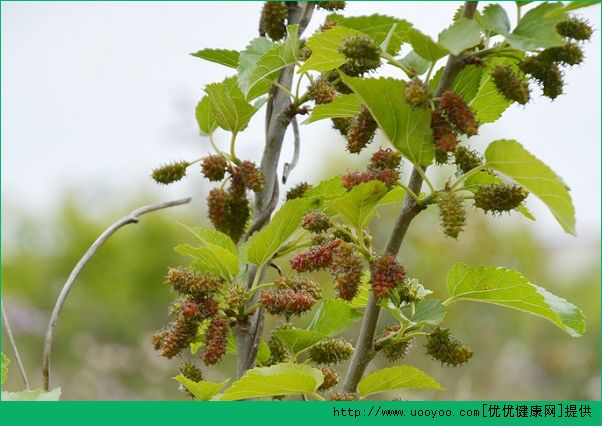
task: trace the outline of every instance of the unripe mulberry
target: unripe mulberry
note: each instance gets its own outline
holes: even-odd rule
[[[290,289],[283,289],[281,290],[273,290],[263,291],[260,296],[260,302],[267,312],[273,315],[282,315],[288,317],[292,315],[299,315],[311,309],[316,301],[312,295],[306,291],[298,291]]]
[[[291,358],[291,355],[289,351],[280,339],[274,335],[273,331],[272,334],[268,342],[268,347],[270,350],[270,358],[268,361],[268,365],[272,365],[280,363],[289,362]],[[288,329],[291,327],[289,324],[283,324],[276,328],[274,331]]]
[[[317,300],[321,298],[321,290],[318,284],[312,280],[308,278],[301,276],[295,275],[297,276],[284,276],[280,277],[274,282],[275,286],[279,289],[291,289],[297,291],[304,291],[309,293],[313,298]]]
[[[162,356],[168,358],[172,358],[177,355],[193,341],[196,335],[198,324],[196,321],[191,321],[183,317],[180,317],[172,323],[164,337],[163,341],[160,347],[162,351]]]
[[[262,190],[264,182],[264,178],[263,174],[256,166],[253,162],[249,161],[243,161],[237,170],[242,180],[244,186],[249,189],[255,192],[258,192]]]
[[[314,246],[306,250],[299,253],[291,259],[291,268],[298,272],[308,272],[328,268],[332,263],[335,248],[339,246],[342,242],[340,239],[336,239],[317,246]]]
[[[431,114],[431,127],[433,131],[433,137],[438,150],[446,152],[452,152],[457,147],[458,141],[454,129],[447,120],[441,110],[434,110]]]
[[[543,86],[543,94],[551,99],[554,99],[563,93],[563,80],[562,73],[557,65],[552,63],[545,63],[541,61],[535,56],[531,56],[522,61],[519,65],[520,69],[525,73],[530,75]]]
[[[577,18],[572,18],[565,21],[559,22],[556,26],[556,30],[561,36],[581,41],[585,40],[589,40],[593,32],[592,27],[582,20]]]
[[[341,10],[345,9],[346,3],[345,1],[319,1],[321,2],[316,2],[318,7],[322,9],[330,11]]]
[[[444,110],[448,120],[453,125],[462,133],[468,136],[476,135],[478,131],[478,125],[471,110],[461,97],[455,93],[450,91],[445,91],[440,98],[440,107]]]
[[[158,183],[166,185],[180,180],[186,175],[186,168],[191,164],[184,161],[180,161],[164,165],[158,168],[153,169],[152,174],[152,178]]]
[[[389,169],[396,170],[400,167],[401,157],[400,153],[387,148],[388,149],[380,149],[374,153],[371,157],[370,162],[368,166],[368,170],[373,171],[381,171]]]
[[[227,210],[228,194],[221,188],[214,188],[209,192],[207,200],[208,210],[208,215],[210,220],[216,229],[223,232],[227,230],[226,226],[227,216]]]
[[[334,251],[331,266],[331,272],[335,278],[335,285],[339,297],[348,301],[352,300],[358,293],[363,270],[361,259],[354,251],[353,246],[347,243],[341,243]]]
[[[353,119],[352,123],[347,132],[347,148],[350,153],[358,153],[371,142],[378,127],[370,112],[366,107],[363,106],[358,116]]]
[[[202,172],[205,177],[211,181],[221,181],[224,177],[226,170],[228,164],[225,158],[219,155],[211,155],[203,158],[201,164]]]
[[[265,1],[261,14],[261,30],[268,35],[272,40],[277,41],[282,39],[286,34],[286,20],[288,12],[285,2],[279,1]]]
[[[454,152],[455,163],[460,169],[464,173],[466,173],[482,164],[481,156],[475,151],[471,150],[461,146],[456,148]]]
[[[359,76],[380,66],[380,60],[381,50],[370,37],[363,35],[356,35],[345,38],[338,50],[349,60],[340,67],[341,71],[350,76]]]
[[[220,361],[220,360],[225,353],[227,344],[228,324],[224,318],[214,318],[209,325],[206,331],[205,338],[205,347],[203,355],[203,360],[206,365],[213,365]]]
[[[462,199],[452,191],[443,191],[438,198],[438,202],[440,218],[440,222],[445,234],[450,237],[456,239],[466,223],[466,215],[462,201]]]
[[[232,286],[228,291],[224,298],[227,304],[227,308],[225,310],[226,315],[231,317],[235,317],[239,316],[240,312],[244,308],[246,301],[246,292],[243,286],[237,283]]]
[[[395,343],[391,343],[378,348],[378,343],[374,344],[377,350],[381,350],[388,361],[393,362],[397,361],[406,357],[414,339],[410,339]],[[401,326],[394,326],[392,327],[386,327],[381,335],[377,337],[376,342],[383,340],[397,333],[401,328]]]
[[[406,274],[404,268],[396,260],[394,256],[389,255],[385,255],[375,259],[375,260],[370,263],[372,288],[376,298],[381,298],[387,296],[391,290],[401,287],[403,285]]]
[[[430,106],[432,98],[432,93],[429,87],[419,80],[415,78],[409,81],[406,86],[404,92],[406,101],[414,108],[427,108]]]
[[[441,149],[437,147],[435,150],[435,163],[438,165],[443,165],[448,164],[449,160],[449,153],[445,150]]]
[[[354,350],[353,346],[349,343],[341,339],[325,339],[311,346],[308,351],[308,356],[311,361],[316,364],[335,364],[350,358]]]
[[[310,85],[308,92],[311,99],[317,104],[326,104],[330,103],[334,100],[337,95],[336,91],[332,84],[326,80],[320,77],[314,84]]]
[[[156,332],[152,335],[151,342],[153,346],[154,349],[158,351],[162,348],[164,340],[165,340],[168,334],[168,330],[164,329],[163,329]]]
[[[286,196],[286,200],[290,200],[294,199],[301,198],[303,197],[305,192],[313,186],[305,182],[303,182],[293,187],[287,192]]]
[[[348,131],[351,126],[353,120],[351,118],[347,117],[336,117],[331,119],[333,126],[334,129],[338,131],[341,135],[346,136]]]
[[[578,65],[583,61],[584,55],[580,46],[573,42],[569,42],[563,46],[553,47],[545,49],[537,56],[539,60],[545,63],[552,63],[568,65]]]
[[[510,66],[502,66],[498,65],[491,74],[494,82],[497,88],[502,95],[509,100],[517,102],[523,105],[529,101],[529,88],[528,83],[523,80],[518,74],[514,72]]]
[[[170,268],[167,274],[166,281],[174,290],[183,295],[190,295],[197,298],[202,298],[217,292],[224,286],[224,280],[211,274],[201,274],[197,272],[192,272],[184,268]]]
[[[468,347],[461,342],[451,337],[448,329],[442,329],[437,327],[429,334],[427,343],[425,345],[428,355],[444,364],[455,366],[465,363],[472,357],[472,353]]]
[[[520,186],[512,184],[496,183],[497,184],[484,185],[480,186],[475,192],[474,205],[482,209],[486,212],[491,211],[495,213],[507,212],[516,208],[524,201],[528,194],[526,190]]]
[[[328,367],[322,367],[321,370],[323,374],[324,379],[322,383],[318,388],[319,391],[324,391],[332,388],[338,384],[339,380],[338,374],[336,370],[332,368]]]
[[[325,232],[333,225],[327,215],[320,211],[314,211],[305,215],[302,220],[301,226],[308,231],[317,234]]]
[[[341,393],[333,393],[329,396],[329,400],[332,401],[357,401],[361,400],[361,398],[358,394],[354,393],[349,393],[343,392]]]
[[[179,369],[181,374],[185,377],[195,382],[203,381],[203,375],[201,370],[195,365],[189,362],[186,362],[179,367]]]

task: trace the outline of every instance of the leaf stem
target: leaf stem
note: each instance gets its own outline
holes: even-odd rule
[[[469,177],[470,177],[480,172],[486,168],[487,164],[486,163],[472,169],[468,172],[459,177],[451,186],[450,189],[453,190],[457,188],[460,183],[461,183]]]

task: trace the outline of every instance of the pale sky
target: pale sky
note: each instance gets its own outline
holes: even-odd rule
[[[52,211],[59,195],[69,188],[81,190],[91,209],[124,204],[124,192],[139,188],[140,193],[153,193],[158,201],[195,193],[189,180],[167,188],[158,188],[148,177],[152,167],[175,158],[195,159],[210,152],[208,141],[199,136],[193,109],[203,94],[203,86],[232,74],[233,70],[192,57],[188,54],[209,46],[241,50],[256,35],[260,2],[84,2],[2,2],[2,206],[16,206],[31,213]],[[512,106],[497,123],[483,126],[475,143],[480,149],[493,139],[506,138],[518,140],[556,171],[571,188],[577,212],[577,231],[582,236],[598,236],[600,224],[600,8],[596,6],[578,11],[597,28],[591,43],[585,45],[586,63],[566,71],[566,93],[554,102],[538,97],[525,107]],[[404,18],[432,37],[447,26],[460,2],[350,2],[344,13],[349,16],[378,12]],[[303,149],[299,168],[295,170],[291,181],[315,180],[313,170],[327,156],[315,155],[328,146],[327,151],[342,153],[344,144],[326,122],[302,127]],[[239,139],[240,154],[257,161],[261,153],[263,118],[258,115]],[[533,226],[540,232],[563,241],[568,238],[540,202],[530,196],[529,206],[539,219]],[[307,35],[323,21],[327,12],[317,12]],[[515,18],[514,2],[504,2],[512,22]],[[286,142],[282,161],[290,159],[292,142]],[[10,228],[11,218],[3,213],[3,227]],[[217,138],[225,143],[224,133]]]

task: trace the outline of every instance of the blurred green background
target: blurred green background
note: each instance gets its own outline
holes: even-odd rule
[[[421,341],[416,342],[410,356],[403,362],[422,368],[447,387],[447,392],[406,392],[388,396],[406,399],[506,399],[519,400],[542,399],[600,399],[600,321],[600,249],[598,234],[581,236],[571,245],[554,243],[554,239],[532,233],[529,222],[521,216],[487,217],[471,208],[468,226],[457,242],[444,237],[439,228],[436,209],[430,209],[416,219],[401,250],[400,259],[407,267],[407,271],[444,299],[446,272],[456,260],[475,265],[500,265],[519,270],[533,282],[573,302],[584,310],[589,329],[582,338],[572,338],[542,319],[491,305],[463,302],[452,305],[445,324],[474,350],[474,358],[463,367],[445,368],[425,356]],[[109,240],[87,266],[73,290],[59,320],[52,355],[52,385],[62,387],[64,399],[120,400],[125,399],[186,399],[172,378],[180,361],[163,359],[151,348],[150,335],[166,323],[168,306],[173,296],[162,281],[167,266],[185,264],[186,260],[172,250],[176,244],[194,241],[177,222],[192,224],[207,223],[195,204],[144,216],[139,224],[125,227]],[[77,192],[64,197],[54,215],[43,217],[5,205],[5,216],[10,218],[10,233],[4,235],[2,243],[2,285],[3,297],[32,386],[40,386],[43,337],[50,312],[62,285],[77,260],[103,229],[119,217],[155,197],[135,195],[130,202],[102,211],[91,211]],[[376,239],[382,247],[398,207],[388,206],[371,226]],[[368,153],[352,161],[334,154],[326,175],[362,166]],[[234,357],[228,354],[221,366],[208,372],[208,379],[228,378],[233,370]],[[14,362],[4,389],[15,390],[23,388]],[[320,275],[328,292],[332,285],[329,275]],[[3,334],[3,352],[14,358]],[[386,365],[385,361],[379,357],[371,368]],[[197,185],[200,177],[194,173],[188,182]],[[382,327],[389,321],[385,314],[381,320]],[[356,331],[346,334],[353,341]],[[267,319],[268,327],[276,322]],[[308,321],[310,313],[300,320]],[[202,204],[203,194],[196,201]]]

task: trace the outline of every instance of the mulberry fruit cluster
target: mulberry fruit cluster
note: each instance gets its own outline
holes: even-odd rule
[[[336,90],[332,84],[324,78],[321,78],[314,82],[309,88],[308,91],[310,98],[317,104],[327,104],[332,102],[336,98],[337,94]]]
[[[203,360],[206,365],[213,365],[219,362],[226,351],[229,328],[226,319],[219,317],[213,318],[206,331],[205,338],[205,345],[203,355]]]
[[[322,9],[330,11],[341,10],[345,9],[346,3],[347,2],[341,1],[319,1],[321,2],[316,2],[318,7]]]
[[[438,198],[438,203],[440,218],[440,222],[445,234],[449,237],[456,239],[466,223],[466,215],[462,200],[457,194],[451,191],[443,191]]]
[[[311,185],[305,182],[303,182],[293,187],[287,192],[286,197],[286,201],[294,199],[301,198],[303,197],[306,191],[312,187]]]
[[[355,252],[351,244],[343,242],[339,246],[335,248],[330,270],[334,278],[338,296],[342,299],[350,301],[357,295],[363,271],[361,259]]]
[[[455,366],[466,363],[472,356],[471,350],[461,342],[450,336],[449,330],[437,327],[429,334],[427,342],[425,346],[428,355],[444,364]]]
[[[349,359],[353,353],[354,349],[350,343],[340,339],[325,339],[311,346],[308,351],[308,356],[311,361],[316,364],[336,364],[342,361]]]
[[[576,18],[572,18],[565,21],[560,22],[556,25],[556,29],[559,34],[564,37],[575,40],[580,41],[588,41],[593,33],[592,27],[586,22],[580,19]]]
[[[427,108],[430,106],[433,96],[430,88],[421,81],[416,78],[409,81],[406,86],[404,92],[406,101],[414,108]]]
[[[388,255],[384,255],[373,260],[370,265],[371,273],[371,278],[372,288],[376,297],[379,298],[385,297],[394,289],[402,287],[404,285],[406,274],[404,268],[396,260],[394,256]]]
[[[273,315],[281,315],[287,317],[294,315],[299,315],[311,309],[316,302],[321,298],[321,293],[318,285],[311,280],[300,277],[281,277],[275,283],[277,289],[273,290],[263,291],[260,296],[260,302],[267,312]]]
[[[445,91],[440,98],[439,106],[450,124],[454,126],[457,131],[468,136],[473,136],[477,134],[478,130],[478,125],[471,110],[461,97],[455,93],[450,91]]]
[[[360,76],[380,66],[380,60],[381,50],[369,36],[361,35],[356,35],[345,38],[338,50],[349,60],[340,67],[341,71],[350,76]]]
[[[261,14],[261,26],[262,32],[268,35],[273,40],[277,41],[282,39],[286,34],[286,21],[288,13],[286,3],[282,1],[265,1]]]
[[[301,223],[301,226],[308,231],[317,234],[326,232],[332,225],[332,224],[328,216],[324,213],[320,211],[313,211],[304,216]]]
[[[152,173],[152,177],[155,182],[166,185],[180,180],[186,175],[186,170],[190,163],[184,161],[180,161],[164,165],[158,168],[153,169]]]
[[[377,337],[375,347],[377,350],[381,350],[386,359],[391,362],[397,361],[406,357],[412,345],[413,339],[396,342],[383,345],[378,345],[378,342],[382,341],[398,333],[402,326],[396,325],[398,326],[386,327],[383,331],[383,333]]]
[[[318,388],[319,391],[324,391],[330,389],[334,387],[338,384],[339,380],[338,374],[336,370],[330,367],[322,367],[321,369],[324,379],[322,383]]]
[[[509,100],[517,102],[523,105],[529,101],[530,95],[528,83],[517,73],[513,71],[511,67],[498,65],[491,74],[494,83],[501,94]]]
[[[476,151],[468,149],[459,145],[454,152],[455,163],[462,172],[462,173],[466,173],[482,164],[482,160],[480,155]]]
[[[387,187],[391,187],[396,184],[400,176],[400,168],[401,156],[398,152],[388,149],[381,149],[373,154],[366,171],[362,172],[353,172],[342,175],[342,184],[348,191],[362,183],[368,182],[372,180],[378,180],[384,183]]]
[[[512,184],[496,183],[497,184],[484,185],[480,186],[475,192],[474,205],[486,212],[502,213],[515,209],[521,204],[528,195],[528,192],[520,186]]]
[[[299,253],[291,259],[291,268],[300,273],[305,272],[309,272],[324,269],[330,267],[332,263],[335,249],[343,242],[339,239],[334,239],[311,247],[308,249]]]
[[[373,118],[370,112],[366,107],[362,107],[360,113],[351,122],[346,132],[347,146],[347,150],[351,153],[359,153],[372,141],[378,126],[376,122]]]
[[[208,179],[213,182],[220,181],[224,178],[228,165],[227,160],[223,156],[219,155],[210,155],[201,159],[201,169],[204,176]]]

